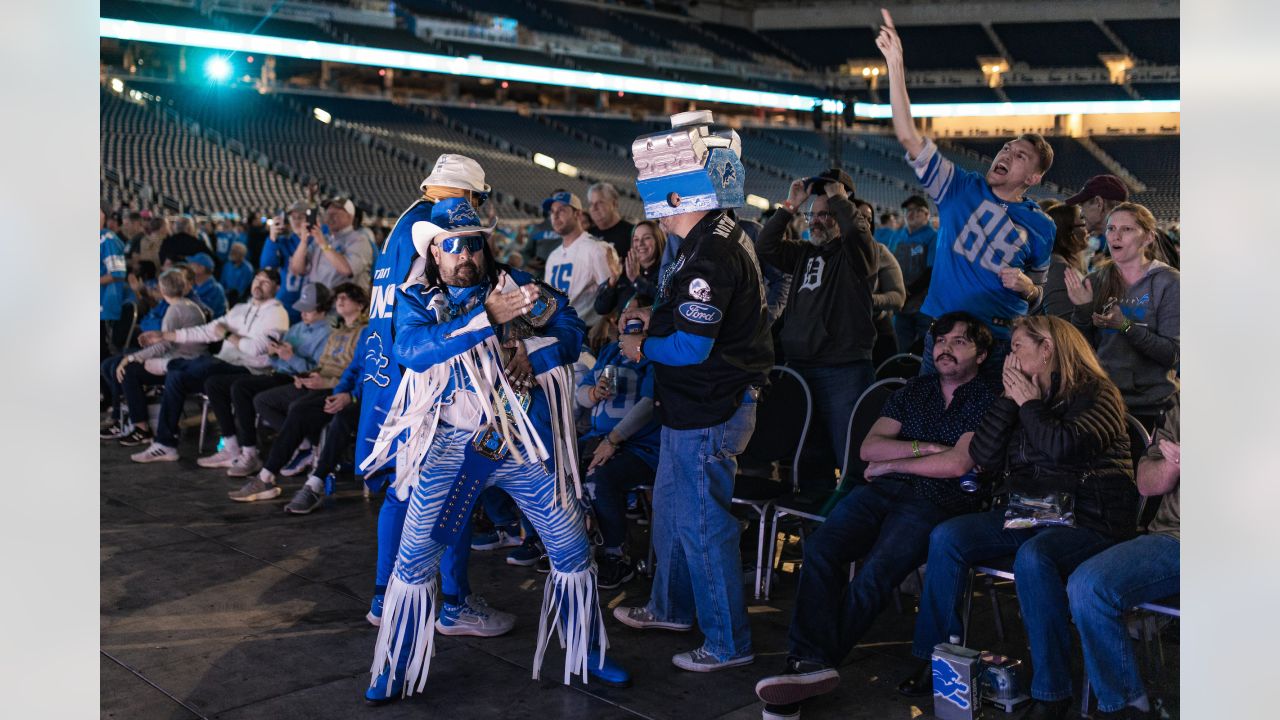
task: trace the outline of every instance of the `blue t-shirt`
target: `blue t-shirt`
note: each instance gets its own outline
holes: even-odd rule
[[[228,309],[226,295],[224,289],[217,281],[210,277],[204,282],[194,287],[193,290],[199,302],[210,309],[214,318],[224,316]]]
[[[249,291],[255,271],[254,266],[244,259],[238,266],[231,262],[227,262],[223,267],[220,281],[225,291],[229,293],[234,292],[241,298],[246,297]]]
[[[258,268],[277,268],[281,277],[281,284],[276,297],[284,306],[288,314],[291,324],[300,321],[300,313],[292,307],[298,299],[306,276],[294,276],[289,271],[289,262],[293,254],[301,242],[301,238],[291,232],[288,236],[279,237],[274,241],[268,238],[264,244]]]
[[[919,278],[925,270],[934,267],[937,244],[937,232],[927,223],[913,233],[909,232],[906,226],[892,232],[884,244],[898,262],[902,272],[904,284],[909,286]]]
[[[1010,204],[996,196],[982,175],[956,166],[941,155],[931,140],[926,139],[925,146],[916,160],[907,159],[926,191],[938,206],[940,221],[930,291],[920,311],[934,318],[951,311],[966,311],[988,324],[994,336],[1004,339],[1010,336],[1008,321],[1028,313],[1028,302],[1015,292],[1004,288],[998,272],[1005,267],[1019,268],[1038,284],[1043,284],[1049,266],[1056,226],[1032,199]]]
[[[123,244],[111,230],[101,229],[100,234],[100,277],[107,275],[122,281],[127,277],[125,256]],[[121,308],[127,284],[123,282],[114,282],[100,286],[100,320],[118,320],[121,315]]]
[[[889,240],[898,230],[886,226],[884,227],[880,227],[875,230],[873,236],[876,241],[888,246]]]
[[[237,240],[237,234],[229,231],[219,231],[215,235],[214,251],[218,259],[224,262],[227,260],[229,251],[231,244]]]
[[[654,397],[654,374],[651,360],[644,359],[637,363],[628,359],[620,353],[620,346],[616,341],[602,348],[593,368],[584,374],[579,381],[579,387],[595,386],[603,369],[611,365],[617,367],[616,393],[611,399],[595,405],[591,410],[591,430],[581,438],[588,439],[603,436],[613,430],[641,399]],[[634,454],[656,470],[658,459],[661,427],[656,412],[650,422],[624,442],[622,448]]]

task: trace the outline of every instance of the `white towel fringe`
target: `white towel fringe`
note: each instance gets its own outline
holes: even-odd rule
[[[562,508],[568,508],[570,503],[583,496],[580,474],[574,413],[576,403],[574,398],[575,386],[572,366],[561,365],[544,372],[537,377],[537,382],[543,390],[550,409],[556,480],[555,502]],[[573,487],[573,498],[569,494],[570,483]]]
[[[435,615],[437,604],[437,592],[435,578],[423,584],[407,584],[393,575],[386,590],[383,615],[371,668],[371,687],[385,667],[390,666],[390,677],[386,686],[389,692],[397,673],[397,661],[406,650],[405,645],[411,622],[415,629],[412,646],[407,650],[409,654],[405,669],[405,679],[401,697],[406,697],[414,692],[421,692],[425,686],[431,658],[434,654]]]
[[[603,617],[599,611],[596,578],[596,567],[593,562],[588,569],[570,573],[559,572],[553,567],[546,583],[533,667],[533,679],[538,679],[553,626],[560,645],[565,651],[564,685],[570,684],[571,674],[578,674],[584,683],[588,683],[587,661],[592,632],[592,619],[596,619],[600,664],[602,668],[608,644]]]

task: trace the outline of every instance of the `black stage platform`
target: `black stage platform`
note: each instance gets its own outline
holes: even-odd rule
[[[517,614],[517,628],[505,637],[488,639],[436,636],[437,651],[424,694],[375,709],[362,703],[376,632],[364,619],[372,592],[378,495],[368,499],[348,476],[325,508],[305,517],[286,516],[281,509],[301,480],[283,478],[284,495],[274,501],[240,505],[225,498],[242,481],[195,466],[195,441],[187,440],[181,462],[138,465],[128,460],[131,450],[103,442],[101,453],[101,713],[104,718],[458,718],[593,718],[760,718],[761,707],[752,690],[757,679],[781,669],[795,582],[784,572],[770,601],[750,602],[756,664],[710,674],[687,673],[672,666],[670,656],[700,646],[699,634],[639,633],[607,618],[611,652],[632,671],[635,686],[619,691],[594,684],[562,686],[563,656],[553,640],[540,681],[530,679],[544,575],[505,563],[505,550],[472,554],[471,584],[492,606]],[[903,613],[890,606],[841,669],[841,688],[805,706],[804,718],[908,719],[930,714],[932,704],[899,697],[894,690],[908,668],[914,597],[903,595]],[[975,599],[973,626],[977,645],[1025,659],[1028,655],[1014,600],[1006,593],[1001,601],[1008,638],[998,644],[989,599]],[[1150,679],[1172,718],[1177,716],[1178,642],[1176,625],[1164,631],[1166,667]],[[617,590],[601,592],[610,605],[643,601],[649,588],[641,576]],[[633,535],[643,553],[644,528],[633,526]],[[988,708],[989,717],[1018,717]]]

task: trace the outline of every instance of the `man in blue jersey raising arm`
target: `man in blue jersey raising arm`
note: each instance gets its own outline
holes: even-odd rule
[[[1026,190],[1040,182],[1053,163],[1053,150],[1041,135],[1028,132],[1006,143],[996,156],[985,176],[961,169],[942,156],[933,142],[919,133],[913,122],[906,87],[902,45],[888,10],[882,9],[884,23],[875,42],[886,59],[895,134],[906,150],[906,159],[938,208],[940,221],[935,259],[929,292],[919,312],[934,318],[953,311],[967,311],[989,326],[995,340],[982,372],[983,378],[1000,388],[1003,359],[1008,352],[1012,320],[1036,308],[1041,300],[1056,228],[1035,202],[1024,197]],[[926,335],[921,373],[933,372],[932,352],[933,332]]]

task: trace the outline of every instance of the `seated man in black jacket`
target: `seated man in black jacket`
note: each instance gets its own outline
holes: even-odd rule
[[[787,201],[779,207],[761,231],[756,246],[759,259],[792,277],[780,338],[787,364],[799,372],[811,389],[815,405],[814,437],[828,468],[834,468],[843,458],[847,422],[858,399],[876,377],[871,355],[877,337],[873,317],[872,293],[878,268],[878,254],[869,223],[856,209],[850,197],[854,192],[853,182],[846,172],[834,168],[817,177],[796,180],[791,185]],[[783,239],[786,228],[811,196],[813,200],[809,218],[810,242]],[[813,490],[831,490],[833,474],[804,474],[802,482],[812,479],[824,483]]]
[[[891,396],[861,447],[861,458],[869,463],[865,474],[870,483],[857,487],[832,510],[825,523],[807,540],[783,674],[762,679],[756,686],[757,695],[766,703],[765,718],[797,718],[801,700],[832,690],[840,681],[836,668],[868,629],[896,587],[926,559],[929,534],[937,524],[955,515],[978,510],[980,494],[966,491],[960,482],[975,468],[969,452],[970,441],[995,396],[988,384],[978,379],[979,364],[985,360],[992,343],[991,333],[981,322],[966,313],[948,313],[935,322],[934,360],[938,373],[918,376]],[[854,579],[848,579],[848,564],[859,562]]]
[[[1134,536],[1138,494],[1135,484],[1123,403],[1118,389],[1102,369],[1088,342],[1068,321],[1052,316],[1026,316],[1016,319],[1003,372],[1004,396],[994,401],[969,445],[970,456],[988,472],[1001,472],[1011,508],[1016,497],[1040,498],[1058,496],[1060,524],[1011,522],[1004,507],[957,517],[934,528],[929,541],[928,568],[911,652],[923,661],[916,674],[899,687],[904,695],[927,695],[932,689],[929,659],[935,646],[963,632],[958,610],[970,566],[1012,556],[1017,594],[1031,650],[1033,704],[1023,720],[1057,720],[1066,716],[1071,703],[1071,634],[1066,577],[1084,561],[1121,540]],[[1043,520],[1046,506],[1041,504],[1037,514]],[[1073,510],[1069,523],[1066,511],[1069,504]]]

